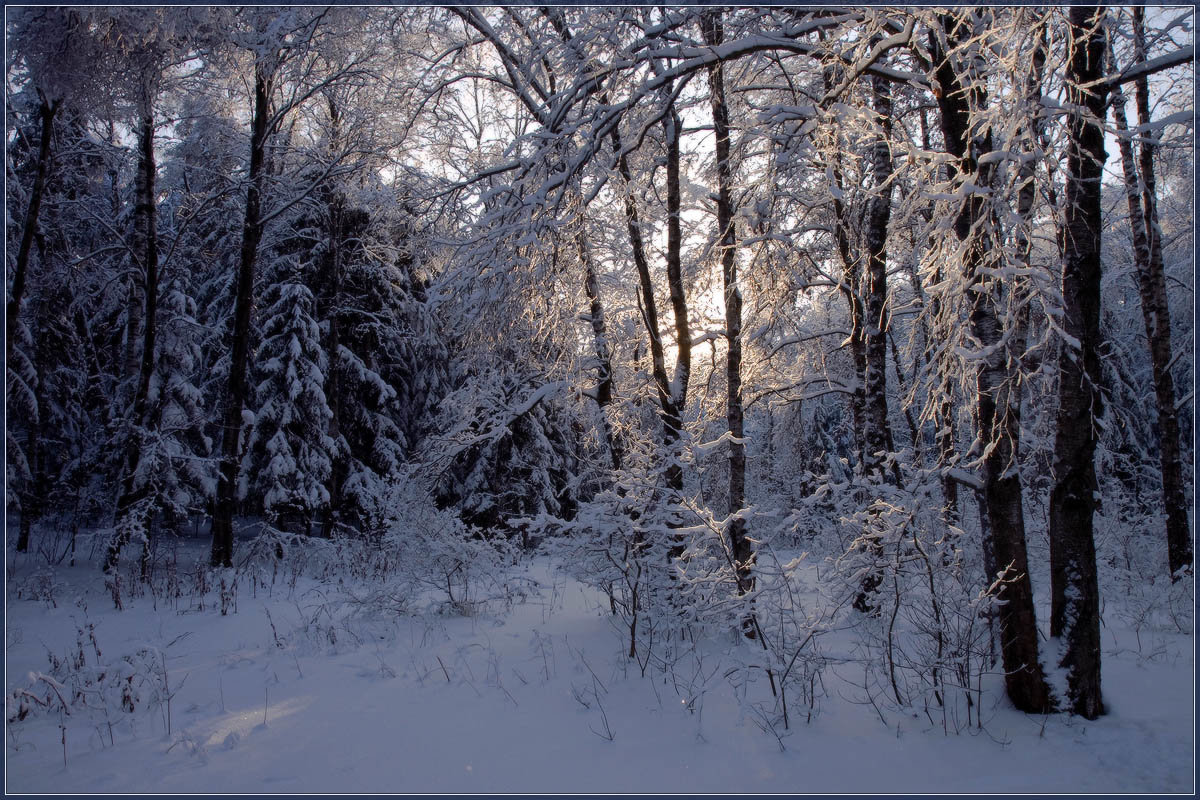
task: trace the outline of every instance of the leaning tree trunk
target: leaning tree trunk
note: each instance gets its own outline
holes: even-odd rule
[[[618,154],[617,165],[624,184],[624,213],[633,262],[638,275],[643,322],[648,334],[651,360],[651,372],[655,383],[665,431],[678,429],[681,412],[674,406],[670,381],[665,368],[665,356],[652,280],[641,231],[642,224],[632,186],[632,177],[617,128],[614,124],[611,134],[613,151]]]
[[[742,297],[737,284],[736,249],[736,234],[733,217],[732,176],[730,161],[730,121],[725,93],[723,68],[719,60],[708,68],[712,114],[714,126],[718,196],[717,200],[718,248],[722,269],[728,351],[726,368],[727,386],[727,424],[729,435],[729,507],[728,537],[739,593],[753,592],[754,578],[752,573],[753,551],[746,530],[746,521],[739,515],[745,505],[746,460],[741,366],[742,358]],[[703,33],[707,46],[716,47],[722,43],[723,35],[719,12],[702,14]],[[746,631],[753,633],[752,624]]]
[[[258,248],[263,232],[261,204],[265,180],[264,164],[270,112],[269,101],[271,83],[260,64],[255,65],[254,107],[247,193],[236,293],[232,337],[232,350],[222,423],[222,440],[217,489],[213,512],[211,566],[232,566],[233,540],[233,518],[236,505],[243,409],[246,397],[246,377],[249,355],[250,322],[253,303],[254,274]]]
[[[1173,580],[1178,580],[1181,569],[1191,564],[1191,541],[1188,525],[1179,449],[1179,431],[1173,382],[1169,369],[1171,354],[1168,311],[1165,282],[1160,254],[1157,273],[1153,270],[1147,223],[1139,190],[1140,176],[1135,162],[1126,118],[1124,94],[1116,87],[1113,101],[1114,119],[1120,135],[1118,139],[1124,176],[1135,263],[1144,324],[1148,340],[1157,402],[1159,450],[1163,495],[1166,518],[1169,569]]]
[[[1002,578],[996,597],[1002,602],[997,616],[1007,693],[1016,708],[1040,714],[1053,709],[1054,704],[1039,658],[1037,622],[1028,567],[1020,479],[1016,467],[1020,435],[1019,416],[1010,412],[1020,402],[1015,390],[1014,361],[1003,345],[1005,331],[999,318],[1000,286],[983,268],[994,243],[986,239],[995,221],[981,195],[965,197],[953,224],[963,252],[963,272],[971,289],[970,328],[984,355],[976,372],[976,417],[981,441],[985,444],[983,463],[983,534],[989,582]],[[963,180],[987,187],[991,176],[980,174],[977,156],[992,150],[990,129],[972,134],[970,111],[988,106],[986,87],[975,81],[965,85],[948,54],[937,52],[935,78],[941,89],[937,94],[946,149],[957,160],[951,169]],[[952,49],[966,33],[962,20],[945,14],[941,20]]]
[[[1069,709],[1090,720],[1102,714],[1099,601],[1093,525],[1097,487],[1094,459],[1097,440],[1097,418],[1101,408],[1100,331],[1101,238],[1102,222],[1101,183],[1105,154],[1103,127],[1108,87],[1102,80],[1105,50],[1102,7],[1071,7],[1070,13],[1067,83],[1068,106],[1073,109],[1068,124],[1065,230],[1062,286],[1064,339],[1059,356],[1059,405],[1055,443],[1055,483],[1050,496],[1049,527],[1051,565],[1051,636],[1060,641],[1060,667],[1066,671]]]
[[[1157,208],[1154,162],[1155,142],[1148,131],[1140,140],[1139,154],[1142,215],[1146,245],[1145,258],[1137,261],[1140,295],[1150,352],[1157,407],[1160,459],[1166,520],[1169,569],[1173,582],[1181,577],[1181,571],[1192,564],[1193,551],[1188,522],[1186,495],[1182,473],[1176,393],[1169,367],[1172,359],[1170,314],[1167,297],[1162,247],[1162,236]],[[1134,82],[1139,125],[1146,126],[1151,122],[1147,76],[1143,75]],[[1145,63],[1144,8],[1135,6],[1133,13],[1135,62]],[[1131,145],[1122,139],[1123,148]]]
[[[683,287],[681,257],[679,153],[679,134],[681,123],[672,103],[665,115],[663,125],[667,143],[667,212],[668,216],[667,273],[670,298],[675,315],[677,346],[677,360],[674,379],[668,376],[665,364],[665,354],[654,291],[636,202],[632,192],[632,177],[617,128],[613,127],[610,135],[614,152],[618,154],[617,165],[625,187],[624,206],[627,230],[639,282],[643,319],[649,337],[652,371],[659,400],[663,445],[669,463],[664,471],[666,487],[673,492],[682,491],[682,474],[677,451],[682,429],[682,415],[690,372],[690,332],[688,327],[686,298]]]
[[[106,572],[116,569],[121,549],[136,535],[143,540],[142,577],[147,578],[148,562],[149,525],[154,512],[149,478],[137,479],[143,450],[150,434],[148,407],[150,385],[155,365],[156,324],[158,285],[158,246],[155,193],[156,165],[154,147],[154,122],[152,112],[147,111],[142,120],[139,135],[139,168],[137,184],[137,199],[134,211],[136,238],[141,246],[140,261],[141,285],[143,289],[143,331],[139,373],[132,407],[130,431],[126,445],[125,472],[116,510],[115,532],[107,551],[104,566]]]
[[[37,222],[49,167],[54,118],[59,107],[59,101],[50,102],[43,98],[39,106],[39,114],[41,127],[38,159],[29,203],[23,223],[22,235],[18,248],[12,284],[6,311],[6,364],[11,364],[13,348],[18,328],[21,305],[25,289],[30,255],[37,227]]]
[[[584,287],[589,305],[588,321],[592,330],[593,351],[597,361],[597,384],[592,395],[598,407],[612,467],[616,472],[622,468],[624,459],[624,445],[609,416],[609,410],[614,394],[614,374],[610,347],[599,281],[584,232],[586,206],[580,201],[578,224],[574,237],[577,255],[584,270]],[[576,68],[585,68],[585,57],[576,44],[560,8],[543,6],[538,9],[556,30],[576,61]],[[620,171],[627,184],[630,176],[627,162],[621,154],[620,136],[614,124],[611,136],[614,147],[621,161]],[[637,211],[631,195],[626,194],[626,213],[636,221]],[[631,228],[630,235],[631,241],[643,262],[644,258],[640,238]],[[553,81],[553,72],[547,61],[543,63]],[[607,103],[606,95],[601,92],[601,104]]]

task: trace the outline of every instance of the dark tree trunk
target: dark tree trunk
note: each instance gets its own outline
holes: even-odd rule
[[[593,348],[597,361],[597,384],[593,396],[598,407],[613,470],[621,470],[624,458],[623,445],[608,415],[614,392],[614,375],[599,282],[583,230],[584,208],[580,207],[579,226],[575,234],[575,247],[584,271],[584,286],[589,305],[589,321],[593,335]],[[585,57],[577,47],[561,9],[542,6],[538,10],[548,20],[571,51],[578,68],[584,68]],[[614,126],[611,136],[615,151],[619,154],[621,150],[619,133]],[[556,82],[550,63],[543,58],[543,65],[547,72],[551,86]],[[632,199],[627,193],[626,212],[636,220],[636,207],[631,205]],[[626,160],[621,156],[621,174],[628,183],[629,172]],[[601,102],[606,102],[606,95],[601,93]],[[636,249],[641,250],[640,238]]]
[[[690,372],[691,343],[682,273],[680,212],[679,141],[681,122],[673,101],[669,99],[662,123],[666,142],[667,194],[667,243],[666,266],[670,301],[675,315],[677,354],[674,379],[668,377],[652,277],[649,270],[637,207],[632,191],[632,177],[617,128],[613,126],[610,136],[625,190],[624,204],[627,229],[640,288],[639,298],[643,320],[649,338],[652,374],[657,391],[662,427],[663,458],[667,461],[663,471],[664,483],[671,501],[677,503],[684,484],[679,456],[683,412]],[[668,558],[675,558],[682,554],[684,546],[680,538],[672,536],[668,548]],[[666,524],[675,528],[679,522],[672,513]],[[664,90],[665,96],[671,96],[670,84]]]
[[[1182,473],[1176,392],[1169,366],[1172,359],[1170,314],[1167,293],[1155,185],[1154,154],[1155,144],[1151,133],[1141,137],[1139,153],[1142,219],[1145,247],[1137,259],[1139,286],[1145,327],[1149,344],[1157,407],[1160,460],[1166,521],[1169,571],[1174,582],[1182,576],[1181,570],[1191,566],[1193,551],[1188,521],[1186,494]],[[1139,126],[1150,124],[1148,80],[1144,75],[1134,83]],[[1136,63],[1144,63],[1145,56],[1144,9],[1136,6],[1133,10],[1133,29]],[[1124,163],[1124,149],[1131,146],[1127,139],[1122,139],[1122,155]],[[1126,178],[1128,185],[1131,174],[1127,169]]]
[[[44,492],[44,480],[38,468],[41,457],[42,444],[39,432],[40,420],[34,419],[29,422],[30,430],[23,449],[27,460],[28,474],[27,479],[22,480],[18,489],[18,495],[20,513],[16,551],[27,553],[29,549],[32,524],[42,511]],[[35,408],[41,407],[41,396],[35,396]]]
[[[1081,109],[1069,117],[1062,297],[1064,339],[1059,359],[1059,405],[1055,443],[1055,483],[1050,497],[1049,524],[1052,587],[1051,636],[1060,640],[1061,666],[1067,672],[1069,710],[1091,720],[1102,714],[1099,603],[1093,525],[1097,487],[1094,459],[1101,402],[1100,337],[1101,229],[1102,221],[1101,182],[1105,153],[1103,128],[1108,87],[1102,82],[1105,46],[1103,30],[1104,10],[1100,7],[1072,6],[1066,87],[1069,106]]]
[[[32,518],[23,505],[21,511],[19,526],[18,540],[16,547],[17,552],[28,552],[30,538]]]
[[[874,485],[881,486],[890,481],[900,485],[900,473],[894,461],[889,471],[886,461],[894,446],[888,415],[886,386],[887,338],[889,327],[887,304],[886,245],[891,212],[893,164],[890,141],[892,108],[891,98],[883,79],[872,78],[872,100],[879,131],[870,153],[872,193],[867,204],[863,242],[866,253],[866,283],[861,305],[862,363],[858,377],[863,395],[863,473]],[[878,607],[875,595],[883,579],[881,574],[873,570],[864,576],[860,590],[854,601],[855,609],[876,614]],[[872,539],[868,551],[877,559],[882,556],[882,545]]]
[[[1173,581],[1179,578],[1178,570],[1191,564],[1191,539],[1188,526],[1179,450],[1179,434],[1173,381],[1168,368],[1171,358],[1165,278],[1162,271],[1154,272],[1146,218],[1139,188],[1142,179],[1135,164],[1132,145],[1129,138],[1124,94],[1116,87],[1113,105],[1115,122],[1120,133],[1119,144],[1124,175],[1135,262],[1144,323],[1148,340],[1157,401],[1159,450],[1164,505],[1167,516],[1168,565]],[[1161,253],[1158,263],[1161,268]]]
[[[339,363],[340,325],[338,312],[341,299],[341,253],[344,235],[342,198],[335,194],[330,200],[327,209],[329,217],[329,246],[327,262],[329,281],[329,296],[330,307],[327,315],[328,329],[326,348],[328,369],[325,378],[325,390],[331,414],[327,433],[335,443],[340,437],[341,395]],[[340,452],[335,458],[327,484],[330,500],[321,515],[321,537],[327,539],[332,538],[336,520],[342,503],[342,487],[346,472],[345,457]],[[334,107],[331,100],[331,114]]]
[[[585,273],[585,290],[589,303],[589,321],[593,335],[593,348],[597,363],[597,383],[593,396],[600,412],[602,425],[613,469],[621,470],[623,462],[623,447],[608,415],[608,409],[612,402],[614,382],[610,349],[598,277],[582,230],[575,235],[576,248]]]
[[[845,194],[842,166],[842,148],[836,130],[829,134],[827,157],[831,160],[833,181],[837,191],[833,197],[834,238],[843,269],[839,289],[847,301],[850,327],[849,342],[851,361],[856,381],[849,398],[856,458],[861,469],[866,470],[866,436],[867,421],[865,375],[867,367],[866,356],[866,312],[863,297],[865,287],[861,260],[855,256],[854,225],[842,198]],[[837,75],[833,68],[827,68],[821,73],[825,90],[828,94],[834,87]]]
[[[336,443],[340,437],[341,395],[339,361],[340,329],[339,310],[341,301],[342,257],[343,241],[346,235],[344,220],[344,199],[334,188],[329,195],[326,207],[328,218],[328,249],[324,266],[328,277],[327,297],[329,306],[326,315],[328,330],[325,345],[328,366],[325,378],[325,391],[331,414],[327,435]],[[342,486],[346,476],[347,467],[344,451],[335,456],[327,485],[330,500],[321,513],[321,538],[331,539],[342,502]],[[335,158],[340,142],[340,112],[333,95],[329,93],[326,97],[331,126],[329,149],[331,158]]]
[[[39,108],[39,114],[41,127],[38,159],[29,203],[23,223],[22,235],[18,248],[12,284],[6,310],[6,364],[10,364],[19,321],[20,311],[26,284],[29,261],[47,176],[49,170],[54,118],[59,107],[59,101],[49,102],[43,98]]]
[[[116,568],[121,550],[129,541],[135,530],[139,530],[148,545],[153,506],[149,499],[151,485],[149,479],[137,486],[137,474],[150,423],[148,404],[150,385],[155,366],[156,328],[159,262],[155,194],[156,164],[154,146],[154,122],[152,112],[147,111],[142,120],[139,135],[139,168],[134,216],[136,229],[134,238],[141,245],[140,268],[144,307],[141,357],[131,416],[131,423],[124,462],[125,474],[116,510],[115,533],[106,554],[104,569],[110,571]],[[148,549],[144,548],[141,563],[143,580],[148,576]]]
[[[866,315],[863,299],[863,283],[861,265],[854,255],[848,213],[839,197],[834,198],[834,230],[837,247],[843,267],[843,274],[840,289],[848,304],[850,328],[849,344],[852,364],[856,382],[849,399],[856,455],[859,466],[865,469],[866,457],[865,431],[866,427],[866,399],[864,375],[866,370],[865,323]],[[839,147],[835,140],[831,155],[834,165],[833,171],[835,184],[840,191],[843,187]]]
[[[997,596],[1003,602],[997,618],[1008,697],[1018,709],[1040,714],[1052,710],[1054,703],[1039,660],[1037,624],[1026,548],[1021,489],[1017,460],[1019,448],[1019,395],[1015,385],[1014,360],[1002,345],[1004,333],[999,316],[1001,286],[983,270],[995,244],[988,240],[988,231],[995,223],[981,195],[971,195],[964,200],[955,219],[955,235],[964,245],[964,273],[973,288],[970,313],[970,329],[985,355],[976,375],[976,415],[980,440],[988,448],[983,459],[982,523],[989,583],[1003,576]],[[976,82],[965,85],[947,54],[935,51],[937,94],[946,149],[957,160],[953,171],[963,179],[987,187],[991,176],[980,174],[976,158],[992,149],[990,129],[971,136],[969,108],[985,108],[988,101],[985,87]],[[961,20],[946,14],[941,20],[951,46],[962,40]]]
[[[680,157],[680,141],[682,123],[672,100],[663,123],[666,146],[666,161],[667,183],[666,188],[667,238],[666,268],[669,293],[674,318],[677,355],[674,375],[670,387],[674,415],[665,418],[664,440],[668,447],[670,461],[666,473],[666,484],[675,494],[683,490],[682,468],[676,454],[682,431],[682,415],[685,404],[691,368],[691,336],[682,271],[682,259]]]
[[[667,375],[661,329],[636,201],[632,193],[632,177],[616,126],[610,134],[614,151],[618,154],[618,170],[626,187],[624,201],[627,230],[639,282],[643,321],[649,337],[652,373],[657,391],[663,428],[663,443],[669,462],[664,472],[667,489],[677,492],[682,490],[682,475],[676,452],[682,428],[682,405],[685,399],[690,368],[690,332],[679,339],[679,330],[688,331],[686,301],[683,289],[680,249],[681,241],[679,210],[680,200],[679,169],[678,116],[671,108],[663,124],[667,137],[667,187],[668,237],[667,269],[670,297],[676,317],[678,357],[674,382]]]
[[[261,215],[265,154],[270,113],[269,100],[271,83],[261,64],[256,64],[255,75],[254,103],[247,194],[235,300],[230,368],[223,412],[219,475],[213,513],[211,563],[213,567],[232,566],[233,542],[233,518],[237,502],[237,480],[239,468],[243,409],[246,397],[246,377],[249,355],[250,324],[253,305],[254,271],[263,230]]]
[[[745,507],[746,460],[741,368],[742,356],[742,297],[737,284],[736,257],[736,234],[733,217],[732,174],[730,159],[730,125],[724,85],[724,70],[719,61],[708,68],[715,137],[716,168],[718,187],[717,213],[718,229],[718,250],[722,267],[727,343],[727,423],[729,435],[729,512],[728,534],[739,593],[751,592],[754,586],[752,545],[746,533],[746,520],[736,516]],[[704,13],[701,18],[705,42],[712,48],[722,44],[723,32],[719,12]]]
[[[626,157],[622,152],[622,143],[615,125],[611,134],[613,151],[618,154],[618,170],[624,182],[624,211],[632,255],[639,282],[642,318],[649,338],[652,376],[655,382],[665,430],[670,428],[670,420],[678,427],[679,413],[674,406],[670,383],[665,367],[665,358],[652,279],[641,232],[641,223],[632,188],[632,178]]]
[[[583,230],[584,209],[580,208],[580,227],[575,234],[575,247],[584,271],[584,286],[589,305],[589,321],[593,335],[593,348],[597,361],[597,384],[593,395],[598,407],[613,470],[622,469],[624,458],[624,446],[608,415],[614,394],[614,378],[611,355],[599,282]],[[559,34],[564,43],[570,48],[578,67],[583,67],[584,55],[578,50],[561,9],[542,6],[539,10]],[[611,136],[614,147],[620,159],[620,171],[628,186],[630,175],[627,162],[621,154],[620,134],[614,126]],[[635,251],[635,256],[645,260],[639,235],[630,228],[630,239]],[[626,214],[632,218],[632,224],[636,227],[637,213],[631,194],[626,194]],[[542,60],[553,86],[554,76],[548,61]],[[601,93],[601,101],[606,103],[606,96]]]
[[[886,243],[891,211],[893,188],[893,164],[890,139],[891,131],[892,103],[885,80],[872,77],[873,100],[880,131],[871,153],[873,192],[868,204],[865,237],[867,257],[866,274],[867,282],[863,308],[864,316],[864,372],[861,376],[865,394],[866,423],[864,437],[866,471],[882,483],[891,477],[898,485],[900,479],[898,469],[894,464],[890,472],[885,465],[886,457],[894,450],[894,443],[889,421],[886,387],[887,338],[890,324],[887,306]]]
[[[943,472],[941,482],[944,501],[946,505],[946,522],[950,525],[958,525],[961,517],[958,483],[948,474],[957,454],[955,442],[956,438],[955,400],[956,392],[952,381],[945,379],[939,374],[939,385],[937,390],[941,395],[935,415],[935,423],[936,427],[935,440],[938,456],[938,464]],[[933,301],[940,304],[940,298]]]

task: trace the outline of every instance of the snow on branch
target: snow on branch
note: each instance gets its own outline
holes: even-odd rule
[[[1188,46],[1171,53],[1134,65],[1116,74],[1107,76],[1103,80],[1110,88],[1132,82],[1155,73],[1183,65],[1194,61],[1194,46]]]

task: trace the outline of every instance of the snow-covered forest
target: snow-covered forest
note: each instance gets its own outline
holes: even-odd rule
[[[1194,8],[147,7],[65,8],[6,8],[6,790],[16,792],[1194,791]]]

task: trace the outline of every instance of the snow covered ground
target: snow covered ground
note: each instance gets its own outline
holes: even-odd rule
[[[940,724],[859,703],[851,664],[827,668],[816,715],[773,730],[754,710],[765,683],[739,693],[725,677],[721,649],[750,646],[730,638],[711,648],[711,659],[688,664],[696,691],[680,693],[675,677],[652,666],[645,674],[622,654],[627,646],[598,595],[536,559],[526,570],[538,589],[512,608],[468,616],[347,614],[345,587],[279,578],[275,585],[241,585],[228,616],[219,612],[219,589],[176,598],[124,596],[125,611],[118,611],[94,566],[48,568],[10,555],[7,579],[5,684],[10,719],[18,710],[13,691],[48,694],[51,655],[60,660],[59,672],[95,692],[91,710],[73,702],[70,714],[32,704],[25,719],[6,724],[5,787],[8,792],[318,792],[710,792],[1191,792],[1194,788],[1194,649],[1192,636],[1176,635],[1105,629],[1104,691],[1109,713],[1094,723],[1067,716],[1032,717],[1013,711],[993,692],[984,697],[984,728],[946,734]],[[122,710],[126,684],[135,710]]]

